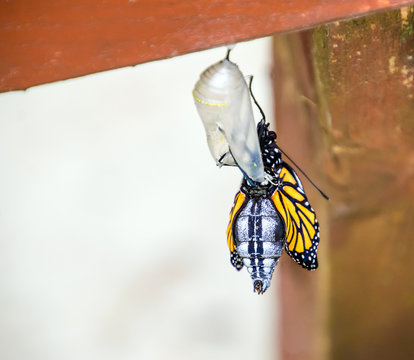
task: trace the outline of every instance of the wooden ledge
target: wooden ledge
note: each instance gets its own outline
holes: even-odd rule
[[[311,27],[321,23],[356,16],[381,9],[403,6],[413,1],[389,0],[349,0],[345,1],[313,0],[306,1],[298,0],[285,1],[263,0],[259,2],[248,0],[200,0],[196,1],[180,0],[75,0],[71,1],[55,0],[37,0],[33,2],[22,0],[0,0],[0,92],[23,89],[36,85],[80,76],[105,70],[128,66],[246,40],[262,37],[278,32],[292,31]]]

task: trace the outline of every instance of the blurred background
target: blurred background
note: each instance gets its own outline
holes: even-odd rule
[[[272,286],[264,296],[254,295],[251,280],[246,270],[238,274],[230,264],[225,232],[231,207],[242,176],[235,168],[217,168],[209,153],[202,124],[194,106],[191,92],[202,70],[226,56],[224,47],[216,49],[36,87],[23,91],[0,94],[0,343],[0,358],[5,359],[252,359],[276,359],[278,274],[276,270]],[[231,57],[246,75],[254,74],[254,91],[271,122],[273,118],[271,68],[271,37],[236,45]]]

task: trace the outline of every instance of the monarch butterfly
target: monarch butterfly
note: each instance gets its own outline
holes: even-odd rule
[[[218,165],[238,166],[247,177],[253,181],[260,183],[264,181],[264,169],[253,113],[248,86],[243,75],[236,64],[229,60],[230,49],[225,59],[207,68],[201,75],[193,90],[193,95],[196,107],[204,125],[210,152]]]
[[[229,60],[229,51],[225,59],[207,68],[201,75],[192,92],[198,112],[204,125],[211,154],[219,165],[238,166],[244,175],[239,192],[236,194],[227,229],[227,241],[230,252],[231,264],[238,270],[246,267],[253,281],[254,291],[262,295],[270,285],[272,274],[284,249],[292,259],[308,270],[314,270],[318,267],[317,252],[319,241],[319,224],[314,211],[307,200],[301,181],[295,172],[282,158],[282,153],[286,155],[276,144],[276,133],[268,129],[269,125],[251,90],[251,80],[249,88],[238,66]],[[250,96],[262,114],[262,119],[255,128]]]
[[[293,260],[308,270],[314,270],[318,267],[317,252],[320,237],[319,230],[319,225],[315,212],[307,200],[301,181],[293,169],[282,160],[282,153],[276,142],[276,133],[268,130],[269,125],[265,121],[263,112],[259,108],[264,118],[258,124],[257,129],[267,180],[262,183],[253,183],[243,179],[240,190],[235,197],[234,204],[230,212],[230,218],[227,230],[227,240],[230,251],[230,262],[238,270],[246,267],[253,281],[254,293],[263,294],[270,285],[272,275],[282,253],[283,248]],[[252,93],[253,101],[258,105]]]

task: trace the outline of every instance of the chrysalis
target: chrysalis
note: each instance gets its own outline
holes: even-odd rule
[[[207,68],[201,75],[193,90],[193,94],[196,106],[206,131],[208,145],[211,153],[218,165],[237,165],[248,178],[258,183],[264,182],[264,168],[253,113],[248,86],[243,75],[236,64],[230,61],[228,55],[225,59]]]

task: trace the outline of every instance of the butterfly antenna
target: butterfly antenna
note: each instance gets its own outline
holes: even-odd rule
[[[265,115],[262,109],[258,103],[254,95],[253,96],[252,87],[253,76],[250,77],[249,86],[249,91],[252,98],[255,104],[259,110],[262,116],[262,119],[265,120]]]
[[[329,200],[329,197],[313,182],[310,178],[285,152],[278,146],[278,148],[289,160],[307,179],[319,192],[326,200]]]

